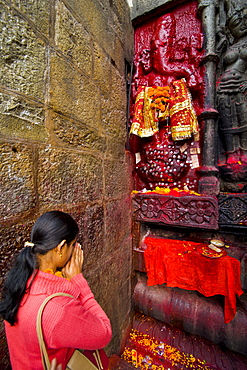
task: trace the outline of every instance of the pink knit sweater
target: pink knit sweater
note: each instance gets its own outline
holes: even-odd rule
[[[12,368],[14,370],[43,370],[38,341],[36,333],[36,320],[38,309],[46,297],[54,293],[59,292],[69,293],[75,297],[75,299],[68,297],[56,297],[49,301],[43,312],[42,325],[45,342],[47,347],[50,360],[56,357],[58,365],[60,362],[65,370],[68,361],[76,348],[92,350],[102,348],[108,344],[111,338],[111,327],[109,319],[96,301],[83,275],[79,274],[69,281],[66,279],[50,274],[39,271],[36,276],[30,287],[29,291],[25,294],[18,312],[17,322],[13,327],[6,321],[5,326]],[[27,287],[30,285],[31,279],[30,277]]]

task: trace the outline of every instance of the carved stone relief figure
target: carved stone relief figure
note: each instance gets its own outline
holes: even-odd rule
[[[177,34],[176,28],[179,27],[176,23],[176,19],[173,13],[162,15],[153,26],[153,31],[147,30],[150,34],[149,41],[145,40],[144,47],[137,54],[134,62],[135,68],[135,73],[133,78],[134,84],[133,95],[136,96],[137,87],[141,85],[146,86],[165,86],[177,79],[185,78],[192,94],[202,87],[202,79],[199,66],[202,53],[202,44],[203,38],[202,33],[191,30],[188,25],[186,36],[181,36]],[[195,102],[197,109],[201,109],[198,106],[197,99]],[[137,41],[142,44],[140,38],[137,38]]]
[[[220,28],[219,39],[219,46],[224,50],[220,55],[220,60],[218,73],[219,75],[217,87],[217,108],[220,114],[219,125],[219,134],[223,144],[223,148],[225,156],[225,164],[222,160],[222,156],[220,156],[220,165],[219,167],[222,178],[226,181],[223,190],[230,191],[246,191],[247,177],[247,1],[226,1],[224,5],[226,10],[226,26],[224,34]]]
[[[189,114],[191,119],[187,120],[193,125],[196,120],[196,115],[200,114],[203,108],[203,75],[200,63],[203,52],[202,48],[203,38],[201,30],[201,22],[196,16],[197,3],[193,2],[178,8],[173,12],[162,15],[145,26],[136,29],[135,40],[136,47],[132,88],[131,135],[130,141],[132,146],[132,150],[136,155],[135,186],[137,190],[145,188],[153,190],[156,186],[186,188],[197,191],[198,177],[195,170],[199,166],[200,156],[200,144],[198,140],[198,125],[197,132],[192,127],[190,135],[174,134],[174,130],[179,130],[170,124],[177,118],[177,126],[182,125],[185,115]],[[136,116],[142,102],[146,114],[150,116],[147,112],[147,105],[145,96],[149,94],[148,87],[169,87],[169,108],[164,108],[165,113],[151,119],[153,127],[140,129],[139,122]],[[167,97],[161,96],[158,90],[157,101]],[[165,114],[169,110],[174,113],[173,121],[170,114]],[[179,105],[172,104],[172,99]],[[180,127],[181,131],[189,129]],[[175,81],[183,81],[181,84]]]

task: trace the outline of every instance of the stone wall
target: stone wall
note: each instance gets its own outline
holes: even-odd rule
[[[121,345],[120,340],[128,324],[130,309],[131,243],[131,160],[125,150],[126,134],[126,67],[132,58],[133,37],[128,4],[122,0],[28,0],[24,2],[19,0],[2,0],[0,4],[1,51],[0,60],[0,121],[1,179],[0,218],[1,222],[0,265],[2,279],[14,254],[23,247],[24,241],[29,240],[30,227],[39,215],[49,210],[58,209],[68,212],[77,220],[80,227],[79,241],[83,244],[85,255],[84,273],[97,299],[111,319],[113,327],[113,338],[107,350],[109,354],[118,352]],[[2,326],[0,333],[1,349],[0,369],[9,369],[8,355]]]
[[[128,0],[130,5],[131,14],[131,18],[136,22],[139,16],[143,21],[143,17],[148,14],[149,17],[151,15],[149,14],[157,13],[161,12],[162,9],[165,9],[174,5],[174,0]],[[184,1],[182,0],[176,0],[176,5],[180,2]]]

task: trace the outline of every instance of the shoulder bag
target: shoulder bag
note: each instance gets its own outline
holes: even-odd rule
[[[89,351],[85,351],[93,355],[94,360],[97,365],[94,365],[92,361],[88,357],[83,354],[83,350],[76,349],[74,352],[67,365],[66,370],[103,370],[104,368],[102,364],[100,353],[101,350]],[[47,297],[42,304],[39,309],[36,322],[36,330],[38,338],[43,366],[44,370],[50,370],[51,363],[50,362],[44,341],[42,329],[42,314],[45,307],[48,302],[53,298],[59,296],[67,296],[73,298],[75,298],[71,295],[66,293],[55,293]]]

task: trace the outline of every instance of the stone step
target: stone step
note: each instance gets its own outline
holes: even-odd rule
[[[133,322],[132,330],[127,341],[125,349],[122,356],[126,361],[133,364],[139,369],[146,369],[145,365],[155,370],[180,370],[188,368],[192,370],[247,370],[247,357],[238,353],[231,351],[223,346],[214,344],[197,336],[189,334],[179,329],[136,312]]]
[[[225,324],[224,321],[223,311],[224,303],[221,296],[217,297],[206,297],[195,291],[189,291],[177,288],[169,288],[164,285],[147,286],[147,277],[142,275],[138,275],[138,280],[134,289],[133,300],[135,311],[140,312],[155,319],[183,330],[191,334],[199,336],[206,339],[215,344],[220,343],[224,345],[230,350],[247,356],[247,313],[246,306],[242,305],[237,306],[237,311],[234,319],[229,323]]]

